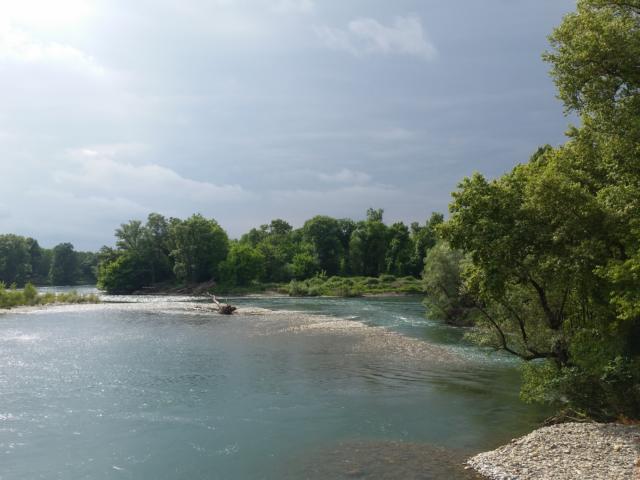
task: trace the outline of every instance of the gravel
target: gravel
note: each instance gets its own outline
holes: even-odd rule
[[[616,424],[578,423],[565,423],[538,429],[495,450],[478,454],[467,461],[467,465],[492,480],[539,480],[543,479],[556,480],[590,479],[615,480],[640,480],[640,426],[631,426]]]

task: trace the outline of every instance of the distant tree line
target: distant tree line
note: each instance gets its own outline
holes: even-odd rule
[[[162,282],[196,283],[211,281],[228,286],[248,286],[255,282],[278,283],[307,279],[320,274],[327,276],[377,276],[381,274],[391,274],[401,276],[421,276],[426,252],[436,244],[436,227],[443,222],[443,215],[435,213],[424,224],[414,223],[408,226],[400,221],[387,226],[383,221],[383,209],[369,209],[365,220],[338,219],[327,216],[314,216],[297,229],[279,218],[250,231],[237,240],[231,240],[216,221],[197,214],[185,220],[164,217],[156,213],[150,214],[145,224],[136,219],[121,225],[115,232],[116,248],[104,247],[99,252],[99,285],[110,292],[129,293]]]
[[[36,239],[10,234],[0,235],[0,282],[7,286],[14,285],[21,287],[28,283],[39,285],[61,285],[94,284],[96,279],[98,257],[95,253],[89,252],[76,251],[71,243],[62,243],[51,249],[42,248]]]

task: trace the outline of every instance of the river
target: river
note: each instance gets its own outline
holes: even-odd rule
[[[189,297],[106,297],[104,304],[56,307],[28,313],[12,312],[0,314],[0,480],[29,479],[339,479],[344,478],[393,479],[477,479],[461,466],[467,455],[494,447],[531,429],[545,415],[541,410],[519,402],[517,365],[508,357],[492,355],[463,342],[461,330],[427,319],[418,297],[341,299],[247,298],[233,300],[242,313],[229,317],[206,312]]]

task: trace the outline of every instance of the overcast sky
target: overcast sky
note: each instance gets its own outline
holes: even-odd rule
[[[79,249],[94,249],[113,242],[113,229],[129,219],[143,219],[152,211],[183,218],[197,211],[218,221],[234,237],[273,218],[284,218],[297,227],[314,214],[362,218],[368,206],[385,208],[385,220],[424,221],[432,211],[446,211],[451,192],[461,178],[477,170],[494,177],[526,159],[541,143],[561,144],[568,123],[540,55],[547,47],[546,36],[576,4],[573,0],[99,0],[0,0],[0,232],[34,236],[46,247],[69,240]]]

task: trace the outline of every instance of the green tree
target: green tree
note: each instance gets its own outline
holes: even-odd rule
[[[383,214],[383,209],[369,209],[367,212],[367,221],[359,222],[351,235],[349,253],[350,251],[350,263],[352,272],[357,275],[376,276],[385,271],[385,259],[389,241],[387,226],[382,222]]]
[[[230,285],[245,286],[258,279],[263,273],[265,266],[265,258],[259,250],[246,243],[242,243],[234,242],[231,246],[227,257],[222,263],[220,267],[221,276],[224,282]]]
[[[555,149],[545,147],[534,154],[529,163],[492,182],[477,174],[462,182],[451,206],[451,217],[442,231],[453,246],[469,254],[473,265],[464,272],[464,285],[474,297],[482,317],[478,339],[529,360],[539,360],[526,365],[523,395],[527,399],[563,402],[598,417],[611,418],[620,414],[640,417],[640,284],[637,273],[640,269],[640,86],[640,70],[637,60],[640,49],[640,1],[579,0],[576,12],[568,15],[551,36],[552,51],[544,56],[552,65],[552,74],[568,110],[579,114],[582,126],[570,128],[568,143]]]
[[[444,222],[444,217],[441,213],[433,212],[429,220],[428,219],[423,227],[418,222],[411,223],[411,239],[413,246],[413,250],[411,258],[411,274],[415,276],[421,275],[424,267],[425,256],[430,249],[435,246],[438,239],[438,226]]]
[[[293,277],[297,280],[311,278],[321,271],[320,263],[311,244],[304,243],[299,246],[298,252],[293,256],[292,263],[292,271]]]
[[[10,285],[14,283],[18,285],[23,285],[31,278],[32,272],[30,246],[26,238],[11,234],[0,235],[0,282]]]
[[[152,213],[148,215],[146,224],[144,228],[144,250],[143,255],[150,266],[151,278],[151,283],[161,282],[172,278],[173,274],[171,262],[169,255],[169,224],[163,215],[156,213]]]
[[[304,223],[303,230],[304,239],[313,246],[317,258],[321,269],[329,276],[338,274],[340,267],[340,261],[343,254],[340,224],[336,219],[326,216],[316,216]]]
[[[129,294],[140,289],[145,286],[149,285],[151,281],[151,273],[147,265],[142,258],[128,251],[122,251],[111,256],[109,261],[102,261],[98,270],[98,288],[105,290],[109,293],[116,294]],[[112,253],[104,250],[101,253],[103,257]]]
[[[72,285],[76,283],[78,272],[78,258],[73,246],[71,243],[62,243],[54,246],[49,276],[51,285]]]
[[[48,276],[50,269],[52,254],[53,251],[41,248],[37,240],[30,238],[26,239],[28,245],[30,257],[31,271],[30,280],[37,284],[46,284],[48,281]]]
[[[413,247],[410,236],[409,229],[403,222],[396,222],[388,228],[388,244],[385,261],[385,272],[391,274],[401,276],[409,275],[411,272],[411,259]]]
[[[462,276],[465,260],[464,256],[461,251],[454,250],[445,242],[440,242],[430,249],[426,257],[423,275],[424,286],[426,294],[423,302],[427,310],[428,317],[458,326],[473,326],[479,313],[476,307],[475,300],[466,290]]]
[[[217,276],[219,264],[226,258],[229,247],[229,241],[226,233],[215,220],[205,218],[198,213],[185,220],[171,219],[169,223],[169,235],[170,255],[174,261],[174,272],[178,280],[192,282],[201,282],[209,280]]]

